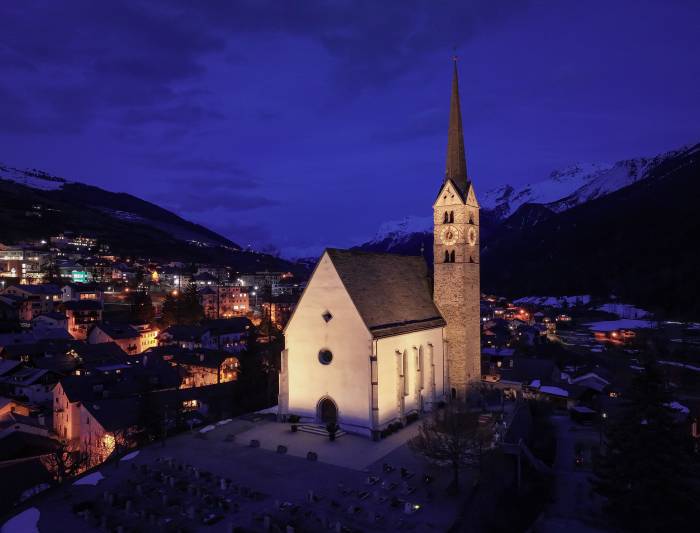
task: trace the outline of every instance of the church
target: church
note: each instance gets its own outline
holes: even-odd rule
[[[342,430],[378,439],[386,426],[432,410],[438,402],[464,398],[471,383],[480,379],[480,311],[479,206],[467,170],[459,95],[457,64],[455,59],[451,95],[445,175],[433,204],[434,222],[434,270],[432,283],[423,257],[370,253],[351,250],[328,249],[323,253],[285,330],[285,347],[281,358],[278,413],[280,421],[297,414],[303,422],[315,424],[337,423]]]

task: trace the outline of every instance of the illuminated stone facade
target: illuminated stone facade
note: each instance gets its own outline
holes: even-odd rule
[[[468,176],[464,146],[456,62],[455,61],[452,90],[445,179],[433,207],[434,213],[434,301],[447,323],[446,332],[449,389],[452,397],[464,397],[470,383],[481,379],[480,348],[480,256],[479,207],[471,180]]]

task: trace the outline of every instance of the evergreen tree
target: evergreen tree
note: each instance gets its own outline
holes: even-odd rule
[[[594,489],[607,499],[605,509],[615,524],[626,530],[645,532],[670,531],[678,532],[696,530],[693,518],[698,492],[694,478],[697,474],[697,457],[690,453],[690,438],[685,429],[674,421],[673,412],[668,406],[671,400],[658,366],[650,360],[645,365],[645,371],[636,378],[625,401],[625,406],[606,428],[606,447],[594,466]]]
[[[182,295],[180,295],[179,300],[181,311],[181,323],[186,324],[197,324],[204,319],[204,310],[201,304],[200,304],[196,286],[194,283],[190,283]]]
[[[40,271],[43,275],[43,281],[47,283],[54,283],[59,284],[63,281],[61,276],[59,267],[55,260],[53,259],[42,265]]]
[[[164,301],[162,311],[162,320],[165,327],[170,325],[179,323],[179,310],[177,298],[170,293],[168,293]]]
[[[204,318],[204,310],[199,301],[195,284],[190,284],[184,291],[177,294],[176,296],[172,294],[167,295],[163,306],[162,319],[166,326],[173,324],[193,325],[201,322]]]
[[[150,295],[148,293],[140,292],[132,292],[130,296],[131,304],[130,315],[132,320],[136,322],[150,322],[155,317],[155,312]]]

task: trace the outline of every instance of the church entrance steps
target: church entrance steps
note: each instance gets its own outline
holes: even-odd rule
[[[325,426],[321,425],[301,424],[303,425],[298,425],[298,431],[319,435],[328,438],[328,432]],[[336,439],[346,434],[347,433],[339,428],[335,435]]]

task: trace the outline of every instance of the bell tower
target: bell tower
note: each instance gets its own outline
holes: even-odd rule
[[[446,329],[447,369],[450,390],[453,398],[464,398],[470,383],[481,380],[480,306],[479,207],[471,180],[468,175],[464,145],[458,81],[457,60],[455,57],[452,86],[445,176],[433,208],[434,216],[434,301],[447,323]]]

